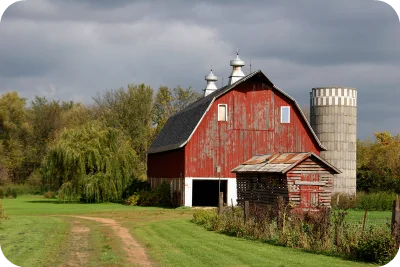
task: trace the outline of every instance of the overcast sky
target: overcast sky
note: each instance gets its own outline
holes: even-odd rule
[[[300,105],[308,105],[309,93],[313,87],[330,86],[356,87],[358,91],[358,138],[370,137],[374,131],[389,131],[393,134],[400,134],[400,23],[396,12],[386,3],[369,0],[261,0],[201,1],[65,0],[27,0],[14,4],[6,10],[0,24],[0,93],[15,90],[30,100],[36,95],[65,100],[71,100],[92,103],[92,97],[106,89],[119,88],[131,83],[146,83],[157,89],[160,85],[192,87],[199,91],[205,87],[204,76],[208,74],[211,64],[216,75],[226,83],[231,70],[229,60],[234,58],[237,46],[240,50],[240,58],[246,61],[245,73],[249,74],[249,62],[252,57],[252,70],[261,69],[274,84],[296,99]]]

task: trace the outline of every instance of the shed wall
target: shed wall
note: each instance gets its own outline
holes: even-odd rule
[[[318,194],[318,202],[319,206],[330,207],[333,183],[333,175],[330,169],[326,166],[318,161],[314,161],[309,158],[302,162],[287,173],[287,178],[290,202],[299,207],[308,208],[306,202],[310,202],[309,196],[305,191],[312,191]]]
[[[262,206],[273,205],[277,202],[278,197],[282,196],[286,202],[289,198],[288,192],[287,181],[285,175],[274,174],[268,173],[255,173],[253,174],[237,173],[237,185],[238,205],[243,205],[244,201],[248,201]]]

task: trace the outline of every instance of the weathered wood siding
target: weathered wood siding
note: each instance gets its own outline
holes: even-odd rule
[[[306,208],[313,208],[317,206],[321,206],[330,207],[333,182],[333,175],[331,170],[326,165],[319,161],[308,158],[287,173],[287,180],[289,192],[289,200],[298,207]],[[315,199],[317,203],[315,206]]]
[[[237,183],[238,205],[243,205],[244,201],[248,201],[253,204],[253,203],[264,206],[269,205],[273,205],[276,203],[279,196],[283,196],[285,201],[288,201],[289,197],[286,176],[277,174],[266,173],[254,174],[245,174],[237,173]]]
[[[237,173],[237,184],[238,204],[242,206],[245,200],[251,203],[256,203],[262,205],[274,205],[280,195],[285,201],[289,201],[293,203],[296,208],[309,209],[314,209],[318,207],[330,207],[333,181],[333,175],[331,170],[324,164],[320,161],[309,158],[299,164],[286,174],[260,173],[249,174],[247,173]]]
[[[255,77],[239,85],[233,90],[218,98],[212,105],[201,122],[188,143],[185,147],[185,177],[231,177],[235,177],[231,170],[254,155],[276,152],[313,152],[319,156],[320,149],[308,127],[298,111],[287,97],[272,89],[270,85],[260,81],[260,79]],[[284,124],[280,123],[280,112],[281,106],[290,106],[290,123]],[[218,104],[228,104],[228,121],[218,121]],[[216,166],[221,166],[221,174],[216,173]]]

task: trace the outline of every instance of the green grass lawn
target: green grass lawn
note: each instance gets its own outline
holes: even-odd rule
[[[391,211],[368,211],[367,213],[366,222],[370,224],[380,224],[391,223],[392,213]],[[348,211],[348,215],[346,217],[346,221],[353,223],[362,223],[364,216],[365,211],[361,211],[352,210]]]
[[[178,220],[168,220],[161,223],[156,222],[148,223],[126,223],[130,228],[133,234],[143,244],[147,247],[151,257],[152,257],[163,266],[271,266],[292,267],[305,266],[324,266],[341,267],[346,266],[350,267],[354,266],[375,266],[364,263],[352,262],[333,257],[308,253],[299,250],[271,245],[239,238],[231,237],[206,230],[201,226],[196,225],[187,220]]]
[[[114,203],[90,204],[83,204],[75,203],[61,204],[55,200],[46,200],[39,196],[22,196],[15,199],[8,199],[0,200],[11,220],[1,222],[0,228],[0,244],[6,257],[18,266],[58,266],[69,258],[68,245],[73,219],[68,215],[81,215],[112,218],[129,229],[133,237],[144,247],[155,265],[168,266],[322,266],[375,266],[370,264],[346,261],[339,258],[307,253],[297,249],[286,248],[238,238],[231,237],[206,230],[202,227],[190,222],[193,210],[189,209],[173,209],[130,207]],[[106,226],[89,221],[81,220],[82,225],[90,228],[89,241],[92,249],[88,266],[124,266],[124,255],[121,251],[121,245]],[[389,213],[370,212],[370,218],[378,220],[383,217],[387,219]],[[363,212],[350,212],[349,219],[354,220],[363,216]]]
[[[66,221],[60,218],[52,217],[24,216],[12,216],[10,220],[2,222],[0,226],[0,242],[1,248],[5,256],[13,263],[19,266],[54,266],[57,258],[53,256],[60,254],[63,246],[64,237],[68,235],[69,225]]]

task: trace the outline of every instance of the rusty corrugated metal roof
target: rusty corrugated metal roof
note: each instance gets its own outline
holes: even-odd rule
[[[308,153],[283,153],[279,154],[268,162],[271,164],[292,164],[297,162],[303,159],[309,155]]]
[[[249,160],[242,164],[232,170],[232,172],[255,172],[257,173],[261,172],[282,173],[286,173],[294,167],[305,159],[312,156],[316,158],[321,161],[337,173],[341,173],[342,172],[312,152],[308,153],[304,152],[300,152],[298,153],[276,153],[264,155],[257,155],[253,157]]]

